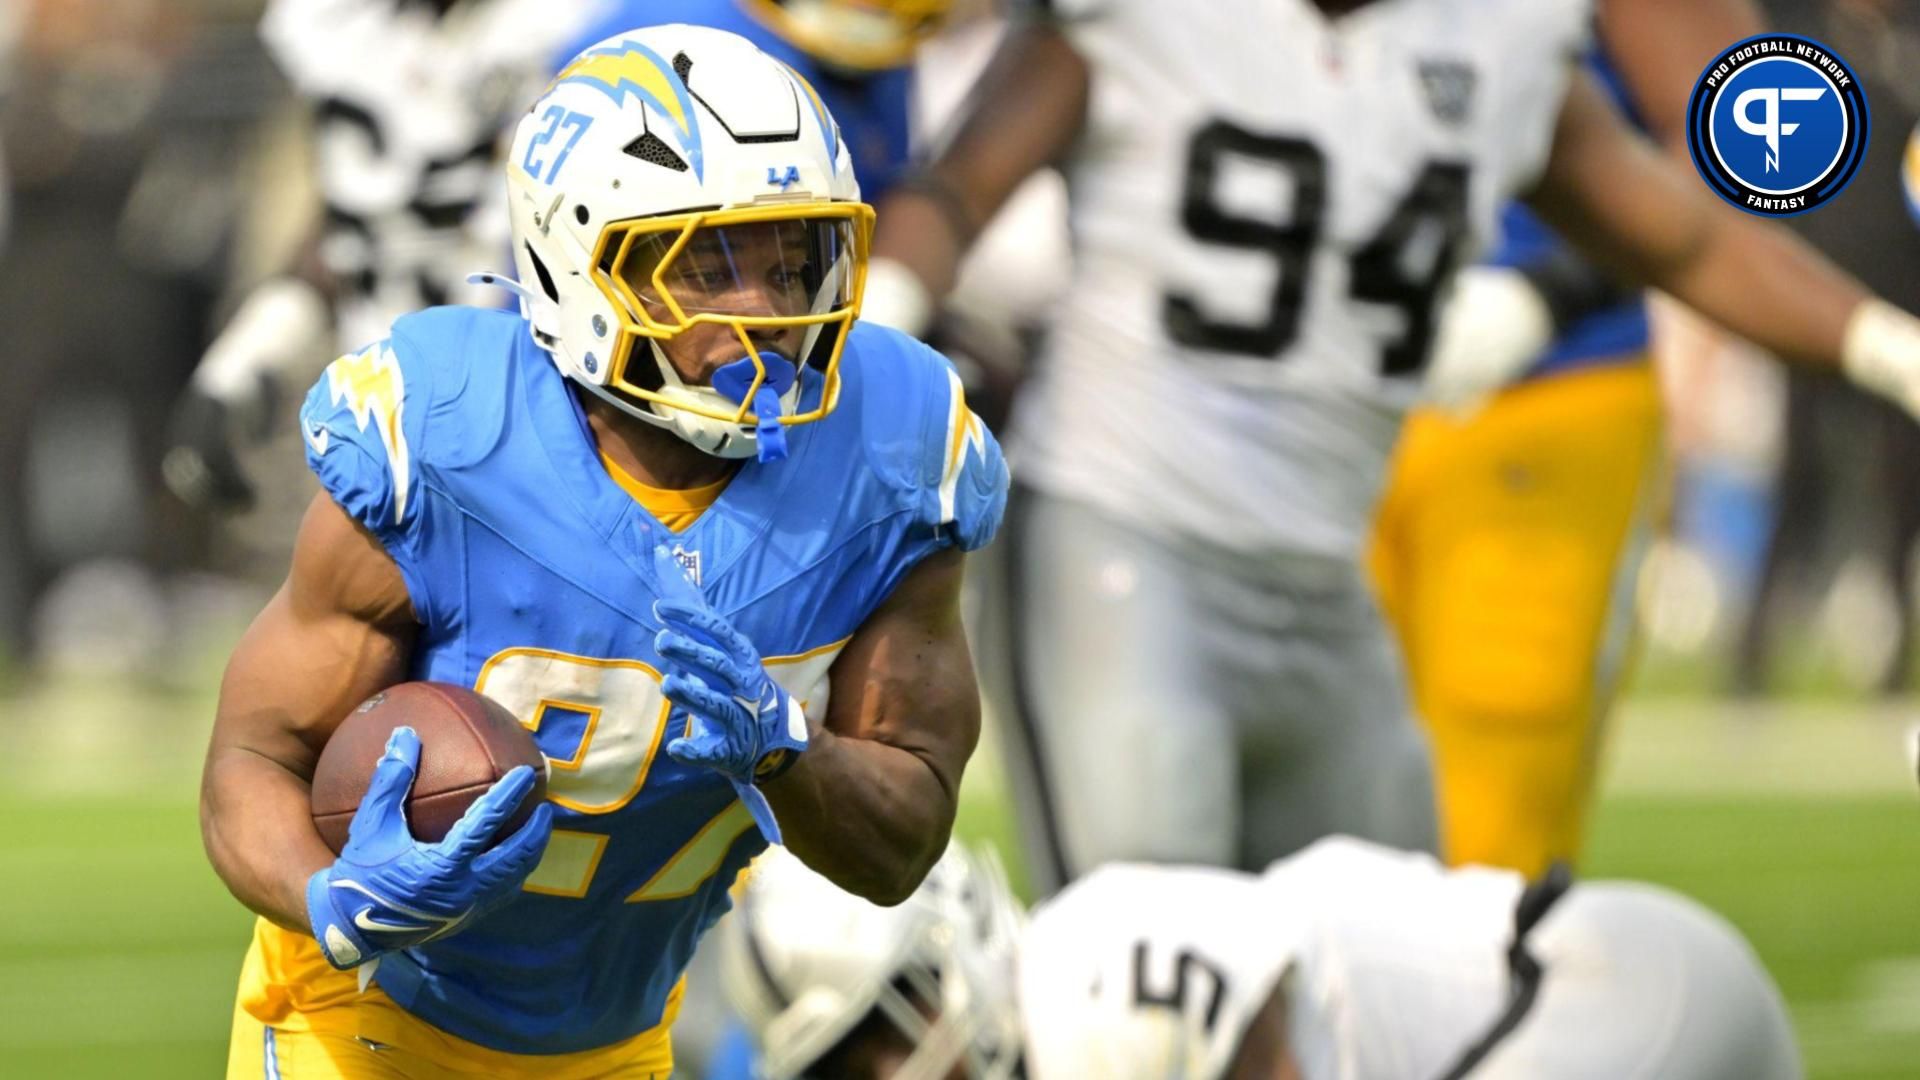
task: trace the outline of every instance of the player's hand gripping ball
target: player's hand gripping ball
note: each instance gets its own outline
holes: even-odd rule
[[[496,704],[459,687],[420,683],[394,687],[361,706],[335,733],[322,754],[313,782],[315,823],[340,858],[308,880],[307,903],[311,929],[332,965],[348,969],[389,951],[413,947],[450,934],[512,898],[543,853],[552,825],[552,808],[544,799],[545,764],[528,733]],[[344,843],[338,837],[339,803],[349,798],[353,809]],[[371,746],[383,747],[369,768],[365,761]],[[360,778],[370,776],[363,793],[356,791]]]
[[[667,752],[675,761],[718,771],[730,781],[769,843],[782,843],[777,822],[757,784],[772,779],[791,767],[808,745],[808,725],[800,704],[768,675],[753,644],[711,607],[669,551],[656,545],[653,562],[660,595],[653,610],[662,627],[654,642],[665,666],[664,695],[690,718],[687,733],[668,742]]]

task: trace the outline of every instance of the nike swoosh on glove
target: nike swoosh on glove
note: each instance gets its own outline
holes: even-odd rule
[[[474,801],[441,842],[420,842],[409,832],[404,805],[418,767],[421,742],[412,727],[395,728],[351,823],[348,842],[336,862],[309,878],[307,900],[310,928],[332,966],[346,970],[387,952],[416,946],[452,934],[513,897],[542,856],[552,828],[552,806],[544,801],[517,830],[495,843],[495,834],[529,794],[536,779],[530,766],[516,766]]]
[[[757,783],[772,779],[791,767],[808,745],[807,722],[800,704],[768,675],[753,644],[709,604],[665,546],[655,546],[653,562],[660,595],[653,610],[662,627],[654,644],[665,665],[664,695],[690,718],[687,733],[667,743],[668,755],[683,764],[711,769],[727,777],[770,844],[783,843],[776,819]]]

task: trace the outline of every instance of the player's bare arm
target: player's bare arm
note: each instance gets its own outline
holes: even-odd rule
[[[306,885],[310,876],[336,859],[312,825],[309,782],[321,750],[332,731],[359,701],[401,680],[417,626],[401,572],[380,544],[324,493],[311,502],[298,533],[289,577],[241,638],[225,672],[202,784],[201,817],[204,843],[215,868],[237,899],[254,911],[289,929],[307,931]]]
[[[1091,71],[1060,29],[1043,20],[1029,20],[1010,31],[953,124],[954,134],[934,160],[880,204],[872,274],[883,280],[904,266],[930,297],[943,296],[953,287],[961,260],[980,226],[990,220],[1027,177],[1064,157],[1082,130],[1088,106]]]
[[[1546,172],[1529,202],[1578,247],[1629,278],[1661,289],[1713,321],[1785,358],[1821,366],[1838,365],[1852,316],[1869,294],[1850,277],[1786,230],[1748,218],[1723,204],[1624,123],[1589,76],[1575,77],[1561,111]]]
[[[1603,0],[1596,12],[1599,36],[1609,45],[1608,58],[1624,81],[1634,103],[1652,136],[1675,155],[1675,160],[1685,160],[1685,109],[1694,83],[1711,58],[1730,43],[1763,32],[1762,17],[1750,0],[1700,0],[1678,5],[1662,0]]]
[[[958,603],[964,556],[954,549],[930,556],[906,575],[888,599],[868,618],[830,670],[831,698],[825,722],[793,769],[764,787],[793,851],[811,866],[843,888],[881,904],[898,903],[910,895],[945,848],[955,815],[962,772],[979,736],[980,702]]]
[[[1629,290],[1608,269],[1568,247],[1558,245],[1512,266],[1474,266],[1460,274],[1429,368],[1428,397],[1437,403],[1456,406],[1473,403],[1492,387],[1517,379],[1552,341],[1582,319],[1623,302]],[[1703,0],[1679,12],[1656,0],[1606,0],[1596,13],[1607,60],[1623,79],[1629,100],[1652,136],[1677,162],[1686,162],[1685,111],[1695,75],[1725,43],[1760,32],[1759,16],[1747,0]]]

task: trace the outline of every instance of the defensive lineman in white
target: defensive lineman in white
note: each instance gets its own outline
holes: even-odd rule
[[[1080,265],[1012,429],[1024,491],[1013,545],[1021,713],[1033,724],[1047,806],[1068,875],[1117,856],[1257,866],[1334,830],[1424,849],[1435,843],[1426,747],[1408,713],[1399,665],[1353,561],[1402,412],[1415,398],[1441,279],[1489,227],[1499,199],[1531,182],[1544,162],[1585,10],[1564,0],[1455,0],[1386,4],[1334,27],[1303,1],[1227,0],[1168,18],[1162,6],[1135,0],[1058,0],[1059,34],[1096,73],[1069,182]]]
[[[990,973],[1009,963],[1001,936],[977,931],[978,918],[938,915],[954,907],[917,894],[908,905],[933,914],[932,927],[885,914],[826,885],[793,859],[778,859],[748,887],[741,911],[776,913],[804,903],[808,919],[740,917],[724,930],[728,984],[759,1042],[773,1050],[769,1078],[816,1075],[865,1080],[999,1075],[977,1067],[946,1071],[954,1055],[931,1056],[932,1031],[969,1033],[982,1046],[1015,1018],[1029,1080],[1615,1080],[1794,1080],[1802,1071],[1780,996],[1744,941],[1725,921],[1680,896],[1648,886],[1614,882],[1575,885],[1563,893],[1527,887],[1516,873],[1482,869],[1447,870],[1431,858],[1332,837],[1259,874],[1119,863],[1096,871],[1038,909],[1017,940],[1017,991],[990,1008],[978,996],[997,984],[981,977],[954,984],[921,978],[920,970]],[[1003,908],[991,878],[971,883],[974,908]]]
[[[952,282],[959,255],[1015,184],[1043,164],[1064,158],[1078,263],[1037,374],[1015,407],[1010,442],[1022,488],[1010,517],[1016,702],[1032,752],[1023,780],[1033,866],[1044,884],[1118,858],[1258,866],[1336,831],[1412,848],[1433,845],[1432,795],[1424,745],[1407,713],[1402,676],[1356,564],[1403,411],[1421,394],[1438,303],[1458,266],[1487,240],[1500,202],[1525,196],[1565,235],[1630,278],[1648,281],[1784,357],[1834,366],[1910,405],[1920,374],[1915,328],[1782,231],[1742,218],[1628,129],[1574,62],[1591,18],[1587,0],[1220,0],[1175,8],[1149,0],[1054,0],[1007,38],[941,155],[884,201],[863,317],[916,329]]]

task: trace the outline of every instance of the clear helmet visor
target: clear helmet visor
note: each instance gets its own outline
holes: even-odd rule
[[[816,420],[832,409],[838,390],[838,360],[856,315],[873,222],[872,208],[848,201],[749,207],[618,221],[603,229],[594,261],[596,282],[612,305],[619,330],[604,387],[644,406],[643,417],[659,417],[711,452],[735,453],[755,437],[761,453],[784,454],[779,427]]]
[[[844,217],[787,219],[695,227],[683,232],[635,234],[622,246],[611,268],[641,325],[670,329],[707,321],[752,320],[745,325],[772,329],[818,325],[816,320],[846,310],[853,302],[854,220]]]

